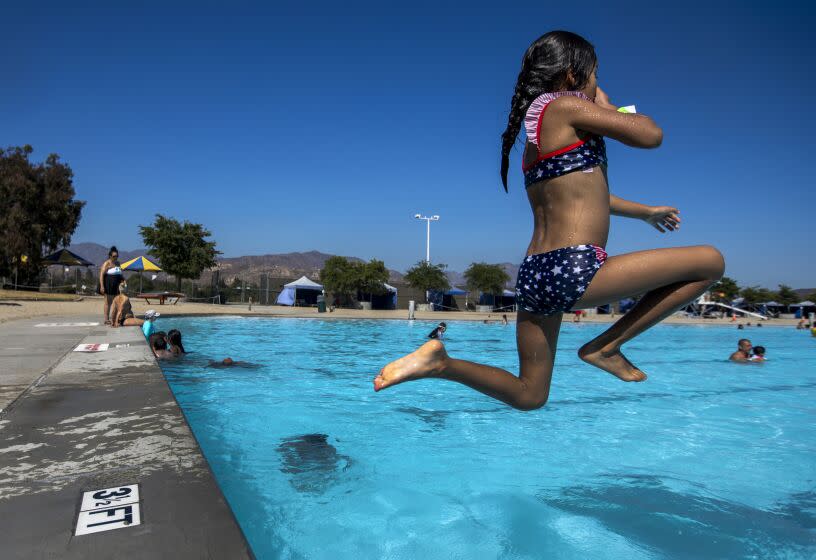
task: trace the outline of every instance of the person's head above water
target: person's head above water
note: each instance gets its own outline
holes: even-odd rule
[[[181,332],[177,329],[171,329],[167,334],[167,340],[172,346],[177,347],[182,353],[186,353],[182,341]]]
[[[222,361],[222,364],[227,365],[232,365],[234,362],[229,356]]]
[[[748,353],[751,350],[752,346],[750,340],[746,339],[740,339],[738,342],[738,350],[741,351]]]
[[[544,93],[562,91],[579,91],[591,99],[595,99],[597,83],[596,77],[597,57],[594,48],[588,41],[576,34],[565,31],[552,31],[545,34],[532,43],[523,56],[522,63],[511,102],[507,127],[502,134],[501,153],[501,175],[502,183],[506,192],[510,152],[521,128],[525,113],[535,98]]]
[[[438,328],[442,330],[443,331],[445,331],[447,327],[445,322],[440,322],[438,326]]]
[[[158,331],[150,335],[149,342],[150,347],[155,351],[163,350],[167,350],[166,333],[162,331]]]
[[[753,347],[753,353],[758,356],[764,357],[764,355],[766,351],[764,347],[762,346],[755,346],[757,347]]]

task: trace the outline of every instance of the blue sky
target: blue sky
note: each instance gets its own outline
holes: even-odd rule
[[[503,193],[498,177],[499,145],[521,56],[531,41],[551,28],[576,31],[593,42],[600,58],[600,83],[616,104],[635,104],[664,128],[664,143],[657,151],[640,151],[609,142],[611,191],[643,203],[678,205],[683,219],[681,232],[662,236],[642,223],[614,218],[608,249],[611,254],[654,247],[712,243],[726,254],[727,274],[746,284],[816,287],[816,260],[811,245],[816,197],[809,156],[814,146],[813,8],[804,3],[658,3],[528,2],[296,3],[198,2],[6,3],[0,23],[0,56],[4,68],[0,100],[0,145],[33,144],[37,160],[54,151],[73,167],[78,198],[89,201],[73,241],[93,241],[129,249],[141,246],[137,225],[150,223],[157,212],[206,224],[226,256],[312,250],[380,259],[399,271],[425,257],[425,227],[413,214],[440,214],[441,220],[432,226],[431,259],[461,271],[472,261],[520,261],[533,227],[515,152],[511,166],[510,195]]]

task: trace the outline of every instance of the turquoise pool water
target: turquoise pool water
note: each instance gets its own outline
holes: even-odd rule
[[[190,355],[178,363],[163,364],[165,373],[252,547],[258,558],[549,559],[816,558],[816,338],[790,328],[753,328],[742,331],[727,327],[659,326],[628,345],[628,356],[651,375],[645,384],[625,384],[580,362],[574,351],[603,327],[589,324],[563,326],[550,401],[544,410],[516,412],[464,387],[438,380],[419,381],[374,394],[370,380],[383,364],[422,343],[434,324],[423,322],[224,318],[160,319],[161,329],[180,328]],[[517,371],[514,326],[451,322],[445,341],[452,356],[483,361]],[[736,365],[725,361],[741,335],[767,347],[769,361],[761,366]],[[212,369],[206,362],[227,356],[255,362],[258,368]]]

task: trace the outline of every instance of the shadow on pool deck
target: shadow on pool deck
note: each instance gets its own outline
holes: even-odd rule
[[[0,415],[0,515],[4,558],[251,558],[251,552],[174,398],[139,329],[134,328],[112,329],[84,323],[75,317],[61,321],[57,319],[18,321],[0,326],[0,406],[5,407]],[[139,483],[142,524],[88,535],[73,536],[83,491]],[[110,343],[108,351],[96,353],[70,352],[78,343]]]

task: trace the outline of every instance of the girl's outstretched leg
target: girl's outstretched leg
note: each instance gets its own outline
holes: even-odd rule
[[[645,294],[632,309],[603,333],[579,349],[579,356],[585,361],[615,375],[625,381],[643,381],[647,376],[627,360],[619,349],[623,344],[699,297],[715,282],[721,278],[724,270],[724,261],[719,251],[709,246],[697,246],[636,252],[609,258],[598,272],[584,295],[574,307],[579,308],[594,307],[643,293]]]
[[[516,376],[506,370],[450,357],[439,340],[431,340],[412,353],[385,366],[374,380],[374,390],[378,391],[402,382],[424,378],[438,378],[459,382],[521,410],[532,410],[543,406],[548,398],[561,318],[561,314],[543,318],[520,310],[517,323],[517,342],[520,365],[520,376]]]

